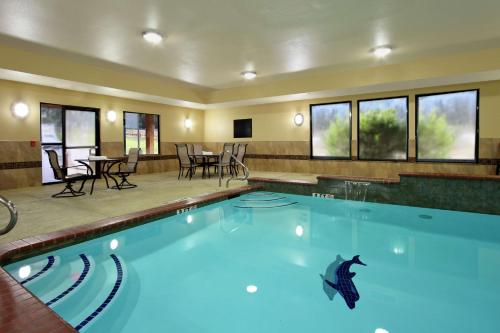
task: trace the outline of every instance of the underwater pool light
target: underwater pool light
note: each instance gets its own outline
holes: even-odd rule
[[[27,265],[19,268],[18,274],[19,278],[24,279],[28,277],[30,275],[31,271],[31,267],[28,265]]]
[[[298,225],[295,230],[295,232],[298,237],[302,237],[304,233],[304,229],[303,226],[299,225]]]
[[[389,333],[389,331],[383,328],[377,328],[376,330],[375,328],[375,333]]]
[[[114,239],[110,241],[110,245],[109,246],[111,250],[113,250],[117,249],[117,248],[119,245],[119,243],[117,239]]]
[[[248,285],[246,288],[246,290],[247,292],[252,294],[256,292],[257,292],[258,288],[257,286],[253,285]]]

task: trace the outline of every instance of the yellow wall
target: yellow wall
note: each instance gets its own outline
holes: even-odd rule
[[[202,141],[204,137],[204,110],[198,110],[152,103],[94,94],[47,87],[9,81],[0,80],[0,141],[40,141],[40,126],[39,122],[40,116],[40,102],[99,108],[101,112],[100,117],[102,142],[123,142],[123,111],[127,111],[160,114],[160,133],[162,142]],[[16,101],[22,101],[28,104],[30,111],[29,117],[23,119],[15,118],[11,111],[11,105]],[[112,124],[106,120],[106,110],[115,110],[119,118]],[[184,126],[184,120],[187,116],[193,120],[193,129],[187,130]]]
[[[309,141],[309,104],[343,101],[352,101],[352,116],[353,120],[352,139],[357,140],[357,130],[356,126],[357,116],[357,99],[364,99],[409,95],[409,137],[411,141],[415,136],[415,95],[427,93],[472,89],[480,89],[480,138],[500,138],[500,81],[487,82],[471,84],[409,90],[397,91],[382,93],[299,101],[250,106],[226,109],[216,109],[206,111],[205,120],[205,142],[238,141],[238,139],[233,139],[233,120],[240,118],[253,118],[253,135],[251,139],[240,139],[239,141]],[[292,118],[297,111],[305,115],[305,124],[300,127],[293,125]]]

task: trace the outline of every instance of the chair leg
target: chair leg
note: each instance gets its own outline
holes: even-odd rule
[[[85,193],[81,191],[75,191],[72,186],[73,182],[66,182],[65,187],[62,191],[51,196],[54,198],[76,197],[80,196],[85,195]]]
[[[182,167],[179,168],[178,180],[179,180],[182,174]]]
[[[135,184],[130,183],[127,178],[130,174],[122,174],[120,175],[119,176],[121,180],[122,181],[118,184],[112,187],[114,189],[128,189],[137,187],[137,185]]]

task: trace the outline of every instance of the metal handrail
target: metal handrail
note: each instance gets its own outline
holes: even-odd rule
[[[226,182],[226,188],[229,187],[229,183],[231,180],[235,180],[246,181],[249,177],[250,176],[249,169],[241,162],[229,151],[226,152],[230,155],[230,161],[233,160],[243,168],[244,173],[244,177],[239,177],[231,176]],[[219,187],[223,186],[222,185],[222,157],[224,153],[221,153],[219,157],[219,165],[218,169],[219,175]]]
[[[15,205],[10,201],[2,196],[0,196],[0,203],[7,207],[10,213],[10,220],[6,227],[0,229],[0,235],[6,234],[7,233],[11,231],[15,226],[17,222],[18,217],[18,213]]]

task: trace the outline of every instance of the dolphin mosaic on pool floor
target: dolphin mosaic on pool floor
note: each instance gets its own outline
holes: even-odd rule
[[[354,272],[350,272],[350,267],[355,264],[366,266],[367,265],[359,260],[359,255],[355,255],[351,260],[344,260],[339,254],[335,261],[328,266],[325,275],[319,274],[324,283],[323,288],[328,297],[332,300],[337,292],[343,297],[348,307],[351,309],[355,309],[355,303],[361,298],[352,279],[357,274]]]

